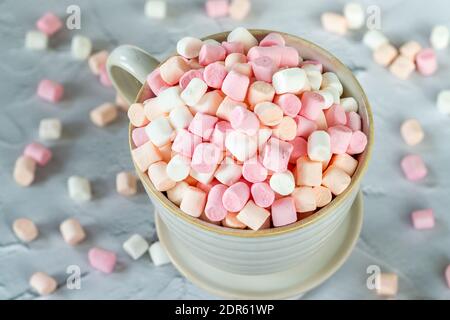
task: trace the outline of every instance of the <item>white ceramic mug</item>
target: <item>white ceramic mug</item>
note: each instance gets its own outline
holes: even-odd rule
[[[256,231],[233,229],[214,225],[185,214],[162,193],[155,189],[146,174],[137,170],[138,175],[158,213],[176,239],[184,242],[192,253],[209,264],[226,271],[241,274],[266,274],[285,270],[303,261],[318,251],[345,218],[358,193],[361,180],[367,168],[373,145],[373,121],[369,103],[363,90],[351,71],[329,52],[308,41],[292,35],[282,33],[287,45],[297,48],[303,58],[317,60],[321,62],[326,70],[336,72],[344,87],[344,95],[351,96],[357,100],[363,124],[362,129],[368,137],[368,144],[366,150],[358,156],[359,164],[349,187],[329,204],[312,215],[293,224],[287,226]],[[107,68],[113,83],[117,90],[130,102],[144,100],[145,92],[149,90],[145,82],[146,77],[159,63],[141,49],[131,46],[120,46],[112,52],[107,63]],[[225,41],[229,31],[205,37],[221,42]],[[265,30],[249,30],[259,41],[271,31]],[[131,139],[132,126],[130,124],[130,149],[135,147]]]

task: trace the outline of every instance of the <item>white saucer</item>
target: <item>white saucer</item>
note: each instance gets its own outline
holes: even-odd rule
[[[318,253],[311,257],[308,261],[288,270],[271,274],[251,276],[230,273],[211,266],[192,255],[183,243],[179,241],[174,241],[174,237],[169,233],[167,228],[156,213],[155,217],[156,228],[160,241],[165,248],[173,264],[178,270],[183,275],[194,284],[210,293],[224,298],[235,299],[283,299],[301,295],[322,283],[339,269],[350,254],[359,236],[361,230],[363,217],[363,197],[360,191],[349,213],[343,222]]]

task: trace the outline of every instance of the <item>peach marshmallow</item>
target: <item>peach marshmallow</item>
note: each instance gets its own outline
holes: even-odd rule
[[[25,218],[21,218],[16,220],[15,220],[12,227],[15,234],[21,241],[26,242],[30,242],[36,239],[39,233],[38,229],[33,221],[29,219]]]
[[[100,127],[103,127],[114,121],[118,116],[118,112],[117,108],[114,104],[110,103],[105,103],[91,110],[90,114],[90,118],[92,122],[96,125]]]
[[[48,295],[54,292],[56,289],[58,285],[55,279],[47,274],[43,272],[35,272],[31,277],[29,281],[29,285],[40,295],[43,296]]]
[[[191,186],[186,189],[182,200],[180,204],[180,209],[184,212],[191,216],[195,217],[199,217],[202,213],[206,204],[207,196],[205,192],[197,188]]]
[[[116,191],[120,194],[124,196],[129,196],[133,195],[137,193],[137,180],[135,175],[129,172],[124,171],[119,173],[116,176]]]
[[[84,230],[80,223],[75,219],[71,218],[64,221],[60,224],[60,231],[62,235],[65,242],[72,246],[77,244],[81,242],[85,239],[86,235]]]
[[[377,275],[376,282],[376,290],[378,295],[385,296],[394,296],[397,294],[398,288],[398,278],[397,274],[393,273],[381,273]]]
[[[158,191],[166,191],[172,188],[176,185],[175,181],[171,179],[167,173],[167,164],[161,160],[150,165],[148,169],[148,175],[151,181],[155,187]]]
[[[237,219],[248,227],[253,230],[259,230],[270,216],[271,215],[269,211],[256,205],[251,199],[238,214],[236,217]]]
[[[14,169],[13,173],[13,177],[16,183],[21,186],[26,187],[32,184],[33,180],[34,182],[36,167],[36,162],[32,158],[25,156],[21,156],[16,160]]]

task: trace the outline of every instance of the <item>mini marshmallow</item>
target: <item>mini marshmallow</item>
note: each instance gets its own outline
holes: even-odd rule
[[[402,159],[401,164],[402,169],[407,179],[413,181],[417,181],[422,179],[426,177],[427,173],[427,168],[421,157],[418,155],[407,155]]]
[[[199,136],[191,133],[186,130],[182,129],[183,130],[179,130],[173,142],[172,146],[172,150],[182,155],[190,158],[192,155],[196,146],[200,143],[202,142],[202,138]]]
[[[168,143],[172,139],[174,135],[174,131],[170,124],[168,118],[164,117],[159,117],[148,124],[145,128],[147,134],[150,140],[155,146],[160,147]]]
[[[228,34],[227,39],[228,42],[239,42],[243,43],[245,52],[247,52],[250,48],[258,45],[258,42],[256,38],[246,29],[242,27],[237,27],[232,31]]]
[[[218,120],[218,118],[213,116],[197,112],[195,115],[188,128],[189,131],[194,134],[207,140],[211,137],[212,133],[213,133],[214,127]]]
[[[319,116],[321,111],[324,107],[325,100],[322,95],[317,92],[313,92],[307,91],[302,94],[301,98],[301,102],[302,106],[299,114],[307,119],[315,121]]]
[[[295,164],[298,159],[299,158],[307,155],[307,141],[302,137],[296,137],[291,141],[288,142],[293,146],[293,150],[291,154],[289,162],[293,164]]]
[[[226,121],[220,121],[218,122],[217,122],[214,128],[214,130],[211,137],[211,142],[217,146],[222,150],[225,148],[225,142],[226,134],[230,131],[232,130],[230,123]]]
[[[170,263],[170,259],[166,252],[164,248],[159,241],[157,241],[150,246],[149,251],[150,256],[152,261],[155,266],[159,266],[164,265]]]
[[[205,42],[204,41],[203,45],[200,50],[199,55],[199,61],[200,65],[205,66],[218,61],[222,61],[225,59],[226,55],[226,50],[219,44],[212,44]]]
[[[297,67],[293,68],[289,68],[278,71],[273,75],[272,82],[274,87],[277,94],[290,93],[297,93],[301,91],[305,86],[307,82],[306,72],[302,69]]]
[[[88,64],[91,71],[94,75],[99,75],[102,69],[106,64],[107,59],[109,55],[109,54],[106,50],[102,50],[90,56],[88,60]]]
[[[319,208],[323,207],[330,203],[332,199],[332,195],[330,190],[326,187],[322,186],[316,186],[312,188],[312,189],[314,193],[315,197],[316,206]]]
[[[358,163],[358,161],[351,156],[345,153],[343,154],[333,155],[333,156],[329,164],[331,166],[333,166],[342,170],[350,176],[352,176],[356,170]]]
[[[32,159],[40,166],[44,166],[50,161],[52,157],[52,153],[51,150],[42,145],[38,143],[34,142],[29,144],[25,147],[23,155]]]
[[[335,73],[331,72],[324,72],[322,76],[322,80],[321,89],[326,89],[330,87],[332,87],[336,89],[340,96],[343,92],[343,87],[339,79]]]
[[[64,92],[64,87],[60,84],[50,80],[44,79],[39,82],[39,84],[37,90],[37,95],[41,98],[49,102],[53,102],[54,103],[58,102],[62,99]]]
[[[88,259],[91,266],[95,269],[107,274],[112,273],[115,267],[117,258],[115,253],[111,251],[103,249],[96,247],[89,249],[88,255]]]
[[[415,69],[416,67],[413,61],[412,61],[408,58],[400,55],[393,61],[389,68],[390,72],[400,79],[405,80],[406,80]]]
[[[169,121],[172,127],[178,130],[181,129],[186,129],[189,125],[193,118],[192,114],[186,106],[180,106],[170,111],[169,116]]]
[[[211,143],[199,143],[196,147],[192,156],[191,167],[199,173],[208,173],[215,170],[215,169],[222,159],[223,155],[222,150],[217,146]]]
[[[308,138],[308,147],[307,149],[309,158],[314,161],[327,161],[331,156],[331,143],[329,134],[325,131],[319,130],[313,132]]]
[[[185,192],[189,186],[188,182],[183,181],[179,181],[181,182],[176,183],[175,187],[171,188],[172,189],[167,190],[167,195],[168,199],[178,206],[180,205],[183,198]]]
[[[247,226],[241,222],[236,218],[238,214],[239,213],[233,213],[229,212],[225,218],[225,219],[222,220],[222,225],[225,227],[237,229],[246,229]]]
[[[137,180],[135,175],[130,172],[122,171],[124,172],[119,172],[116,176],[116,192],[124,196],[129,196],[133,195],[137,193]]]
[[[177,53],[182,56],[188,59],[190,59],[198,57],[201,48],[203,44],[202,40],[192,37],[184,37],[177,42]]]
[[[109,77],[109,75],[105,66],[102,66],[100,69],[100,71],[99,80],[102,85],[106,87],[112,87],[113,85],[111,80]]]
[[[244,101],[245,97],[246,97],[249,84],[250,81],[248,77],[233,70],[228,73],[224,79],[222,86],[222,90],[224,94],[237,101]]]
[[[333,195],[338,195],[342,193],[349,186],[351,182],[351,177],[344,171],[338,168],[333,166],[329,166],[327,170],[323,174],[322,185],[330,189]]]
[[[53,35],[63,27],[63,24],[60,18],[51,12],[48,12],[42,16],[36,23],[36,25],[37,29],[46,34],[49,36]]]
[[[156,68],[148,75],[146,80],[152,92],[157,96],[159,96],[159,94],[170,86],[171,85],[167,83],[162,79],[159,68]]]
[[[327,131],[330,137],[331,149],[332,154],[341,154],[346,153],[351,141],[353,133],[352,130],[345,126],[341,125],[329,127]]]
[[[60,231],[65,242],[73,246],[78,244],[84,240],[86,236],[85,232],[78,220],[71,218],[64,221],[60,224]]]
[[[318,161],[313,161],[309,159],[305,156],[304,156],[297,159],[296,164],[296,184],[300,186],[320,186],[322,181],[322,162]]]
[[[116,120],[118,116],[118,112],[117,108],[114,104],[110,103],[105,103],[91,110],[90,114],[90,118],[93,123],[99,127],[103,127],[109,124],[115,120]]]
[[[320,90],[313,92],[319,94],[323,99],[322,109],[327,109],[333,105],[334,103],[338,103],[340,101],[339,96],[335,97],[336,93],[338,95],[338,92],[332,87],[328,87],[328,88],[324,90]]]
[[[249,0],[231,0],[231,2],[229,8],[229,14],[232,19],[237,20],[242,20],[249,14],[251,7],[251,1]]]
[[[418,42],[414,41],[409,41],[401,46],[399,50],[400,54],[405,57],[406,57],[414,62],[416,54],[422,49],[422,47]]]
[[[199,182],[200,182],[204,185],[208,185],[213,182],[215,170],[217,169],[217,165],[209,172],[205,173],[201,173],[192,168],[191,169],[190,176],[189,178],[188,176],[188,180],[190,177],[194,179]]]
[[[187,214],[194,217],[199,217],[202,213],[206,204],[207,194],[203,191],[195,187],[190,186],[186,190],[182,200],[180,204],[180,209]]]
[[[163,63],[159,68],[159,72],[162,80],[166,83],[170,85],[174,85],[178,83],[181,77],[190,69],[188,64],[185,59],[180,56],[172,56]]]
[[[172,144],[170,143],[167,144],[159,148],[158,149],[161,156],[162,160],[163,161],[167,163],[169,162],[173,154],[172,148]]]
[[[291,171],[287,171],[283,172],[276,172],[271,176],[270,181],[270,187],[277,193],[283,196],[289,195],[290,194],[294,191],[295,187],[295,181],[294,176]]]
[[[156,98],[148,99],[147,101],[154,101],[156,106],[158,106],[164,112],[169,112],[175,108],[180,106],[184,106],[185,104],[184,100],[181,97],[181,89],[179,86],[175,86],[166,89],[159,94]],[[147,105],[147,103],[144,104]],[[148,119],[151,120],[153,119]]]
[[[246,55],[245,55],[241,53],[231,53],[225,58],[224,65],[227,71],[228,71],[232,70],[233,66],[237,63],[246,63],[248,62],[247,59]],[[222,62],[219,62],[219,64],[223,65]]]
[[[78,176],[71,176],[68,180],[68,189],[69,195],[73,200],[78,201],[87,201],[91,200],[92,196],[90,182],[86,178]]]
[[[294,119],[296,119],[297,127],[297,136],[303,137],[303,138],[307,139],[311,133],[317,130],[317,124],[313,121],[302,116],[298,116]]]
[[[258,118],[254,113],[241,106],[236,106],[233,110],[230,115],[231,117],[230,121],[231,127],[235,130],[246,133],[248,135],[253,136],[258,132],[260,125]]]
[[[28,31],[25,38],[25,46],[27,49],[36,50],[44,50],[47,48],[48,44],[48,37],[44,32],[38,31],[32,30],[34,31]]]
[[[290,156],[293,150],[293,146],[288,142],[282,141],[276,138],[270,138],[264,147],[261,155],[263,164],[266,168],[275,172],[283,172],[287,170],[288,165],[290,158]]]
[[[450,289],[450,265],[448,265],[445,270],[445,276],[447,284],[447,285]]]
[[[295,95],[290,93],[286,93],[286,94],[279,95],[275,97],[274,103],[278,105],[283,111],[284,114],[288,116],[293,118],[294,117],[299,113],[302,106],[301,100]]]
[[[215,18],[224,17],[228,15],[228,11],[229,7],[228,0],[207,0],[205,4],[205,8],[208,16],[212,18]]]
[[[308,82],[310,87],[311,87],[311,90],[319,90],[322,84],[323,77],[321,71],[319,71],[317,66],[312,64],[307,64],[301,67],[303,68],[301,69],[305,70],[307,77]]]
[[[397,294],[398,288],[398,278],[397,274],[393,273],[381,273],[377,275],[376,280],[376,291],[378,295],[385,296],[394,296]]]
[[[346,112],[346,126],[352,130],[353,131],[361,131],[362,127],[362,123],[361,116],[357,113],[352,111],[350,112]]]
[[[136,128],[132,130],[132,139],[135,146],[136,147],[138,147],[144,144],[149,141],[147,134],[145,132],[145,128],[143,127],[139,128]]]
[[[367,136],[361,131],[354,131],[352,134],[349,145],[346,152],[347,153],[351,155],[362,153],[364,151],[367,144]]]
[[[275,91],[273,87],[268,83],[263,81],[255,81],[250,85],[247,96],[247,99],[250,104],[250,105],[254,106],[259,103],[264,102],[272,102],[272,99],[273,101],[275,95]]]
[[[239,181],[242,175],[242,166],[238,164],[230,157],[226,157],[221,163],[214,175],[215,178],[223,184],[229,186]]]
[[[16,160],[14,169],[13,173],[13,177],[16,183],[21,186],[26,187],[32,184],[33,180],[34,182],[36,167],[36,162],[32,158],[25,156],[21,156]]]
[[[285,46],[285,41],[282,35],[278,33],[273,32],[268,34],[260,41],[259,46],[263,47],[278,46]]]
[[[179,81],[179,85],[182,90],[184,90],[189,84],[192,79],[197,78],[204,80],[203,73],[204,75],[204,69],[192,69],[184,73],[181,77]]]
[[[330,12],[327,12],[322,14],[321,19],[322,26],[326,31],[337,34],[338,35],[344,35],[347,33],[348,25],[346,18],[344,16],[334,13]]]
[[[148,169],[148,175],[156,190],[161,191],[166,191],[172,188],[176,185],[176,182],[169,177],[166,163],[162,161],[158,161],[150,165]]]
[[[231,212],[238,212],[242,210],[246,204],[249,199],[250,195],[250,191],[249,187],[246,183],[242,182],[237,182],[226,189],[223,195],[222,199],[223,205],[225,209]]]
[[[56,140],[60,138],[61,137],[62,125],[60,120],[56,118],[47,118],[41,120],[39,126],[39,135],[40,139],[45,140]]]
[[[424,137],[424,133],[419,121],[415,119],[408,119],[403,122],[401,128],[401,134],[404,140],[407,144],[412,146],[416,145],[422,141]]]
[[[446,114],[450,114],[450,90],[443,90],[439,92],[437,99],[437,107],[440,112]]]
[[[387,66],[397,57],[398,53],[397,49],[392,45],[389,43],[384,43],[376,48],[373,53],[373,57],[374,61],[382,66]]]
[[[146,16],[150,18],[158,19],[162,19],[166,17],[166,11],[167,11],[166,7],[166,3],[165,1],[157,0],[148,0],[145,5],[144,11]]]
[[[223,41],[221,45],[225,48],[227,56],[228,55],[230,55],[232,53],[239,53],[243,54],[244,52],[244,47],[243,43],[234,41],[234,42]]]
[[[71,52],[73,57],[78,60],[83,60],[87,59],[90,55],[92,50],[92,43],[90,39],[84,36],[79,35],[75,35],[72,39],[71,46]]]
[[[142,236],[138,234],[134,234],[123,243],[123,248],[128,255],[134,260],[135,260],[139,259],[142,255],[146,253],[149,247],[148,243]]]
[[[256,79],[262,81],[264,81],[270,83],[272,82],[273,75],[276,71],[277,70],[277,66],[274,60],[269,57],[265,56],[261,56],[251,61],[251,63],[252,69]]]
[[[131,104],[127,112],[128,117],[132,125],[136,127],[141,127],[147,125],[149,122],[145,115],[144,106],[142,103],[135,103]]]
[[[294,201],[296,212],[302,213],[316,210],[317,206],[316,199],[316,195],[312,187],[308,187],[304,186],[305,187],[301,187],[295,188],[295,189],[292,193],[292,197]]]
[[[344,7],[343,12],[349,29],[359,29],[364,25],[365,19],[365,13],[363,8],[361,4],[354,2],[350,2],[352,3],[347,3]]]
[[[292,118],[288,116],[284,116],[281,120],[280,123],[273,127],[272,134],[275,137],[281,140],[287,141],[291,141],[292,140],[296,137],[297,131],[297,126],[296,121]]]
[[[280,124],[283,118],[283,110],[277,105],[271,102],[260,102],[254,106],[254,112],[258,117],[262,124],[268,126],[274,126]]]
[[[202,97],[206,92],[208,88],[208,85],[202,80],[198,78],[193,78],[189,83],[187,87],[183,90],[180,96],[184,100],[187,105],[192,107],[193,106],[197,104]]]
[[[227,76],[228,72],[225,66],[220,62],[215,62],[210,64],[205,67],[203,75],[205,83],[210,87],[213,88],[220,89],[226,76]]]
[[[35,224],[34,222],[29,219],[25,218],[21,218],[15,220],[12,226],[14,232],[17,237],[22,241],[27,243],[32,241],[36,239],[39,233],[38,229]]]
[[[145,172],[152,163],[162,160],[161,155],[159,151],[151,141],[148,141],[140,146],[132,150],[132,157],[135,164],[140,171]]]
[[[388,43],[389,41],[386,37],[381,31],[374,29],[367,31],[363,37],[363,43],[370,48],[370,49],[375,50],[382,45]]]
[[[29,281],[29,285],[40,295],[43,296],[48,295],[54,292],[56,289],[58,285],[55,279],[47,274],[42,272],[35,272],[31,277]]]
[[[205,208],[205,213],[208,219],[212,221],[220,221],[224,219],[228,213],[223,204],[222,199],[224,194],[228,187],[222,184],[217,184],[211,188],[209,192]]]
[[[254,157],[245,161],[244,162],[242,168],[242,174],[245,179],[249,182],[254,183],[265,181],[268,175],[268,171],[260,162],[257,158],[258,157]]]
[[[351,97],[347,97],[345,98],[341,98],[340,101],[339,105],[341,105],[344,109],[345,112],[358,112],[358,104],[355,98]]]
[[[328,128],[327,120],[324,112],[320,110],[318,118],[315,120],[316,126],[317,124],[317,129],[320,130],[326,131]]]
[[[274,192],[268,183],[264,182],[256,182],[258,183],[253,183],[251,187],[251,192],[252,198],[256,205],[263,208],[267,208],[271,206],[275,199],[275,194]]]
[[[227,96],[225,96],[225,97],[218,107],[216,114],[216,116],[222,119],[229,121],[230,119],[230,115],[232,111],[235,107],[239,105],[239,106],[248,107],[245,103],[234,100]]]
[[[412,212],[411,215],[412,222],[415,229],[430,229],[434,227],[435,221],[432,209],[426,209],[422,210],[417,210]]]
[[[425,48],[420,51],[416,54],[415,59],[416,65],[418,72],[425,76],[429,76],[435,73],[437,69],[437,58],[435,53],[433,49],[429,48]]]
[[[252,157],[256,154],[257,150],[257,142],[255,138],[247,135],[244,133],[235,130],[230,132],[226,135],[225,142],[225,146],[230,153],[240,161],[244,161]]]
[[[191,110],[193,110],[197,112],[208,114],[214,116],[215,116],[220,105],[223,102],[224,98],[220,90],[214,90],[208,92],[204,95],[203,96],[195,106],[191,107]]]
[[[440,25],[433,27],[430,37],[430,42],[434,48],[438,50],[447,48],[449,43],[450,33],[449,29],[446,26]]]
[[[248,227],[253,230],[259,230],[264,224],[270,216],[270,212],[267,210],[258,206],[251,200],[250,200],[239,213],[236,217],[237,219]]]
[[[294,200],[292,197],[287,197],[276,200],[272,205],[271,210],[272,221],[274,226],[278,227],[286,225],[293,223],[297,221],[297,217]]]

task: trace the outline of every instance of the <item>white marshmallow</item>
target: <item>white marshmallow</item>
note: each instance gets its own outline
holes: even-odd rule
[[[329,90],[317,90],[319,91],[314,91],[319,94],[324,98],[324,102],[323,109],[327,109],[331,107],[331,106],[334,102],[334,97],[333,93]]]
[[[339,92],[337,88],[333,86],[330,86],[321,90],[327,92],[328,92],[332,95],[334,104],[338,104],[340,101],[340,96]]]
[[[307,84],[307,78],[305,70],[300,68],[296,67],[294,68],[289,68],[281,70],[275,73],[272,78],[272,83],[276,93],[278,94],[289,93],[297,93],[303,89]]]
[[[174,181],[178,182],[183,180],[187,178],[189,176],[190,170],[190,159],[181,155],[178,154],[174,156],[171,159],[168,163],[166,168],[166,172],[169,178]]]
[[[32,30],[34,31],[31,31],[27,32],[25,39],[25,46],[27,49],[36,50],[43,50],[47,48],[48,44],[48,37],[45,33],[38,31]]]
[[[43,119],[40,121],[39,130],[39,135],[40,139],[45,140],[55,140],[60,138],[61,137],[62,125],[60,120],[56,118],[45,118],[47,119]]]
[[[322,74],[322,80],[321,89],[325,89],[329,87],[333,87],[338,91],[339,95],[342,95],[343,91],[343,87],[339,79],[335,73],[331,72],[326,72]]]
[[[167,191],[167,195],[168,199],[178,206],[180,205],[185,193],[189,186],[189,184],[188,183],[184,181],[180,181],[172,188]]]
[[[358,104],[356,100],[352,97],[347,97],[345,98],[341,98],[339,104],[344,108],[345,112],[358,112]]]
[[[348,28],[351,29],[360,29],[364,24],[365,19],[365,15],[363,7],[358,3],[353,2],[351,3],[347,3],[344,8],[343,12],[345,17],[347,21]]]
[[[198,57],[199,55],[200,50],[203,44],[203,41],[197,38],[191,37],[185,37],[181,39],[180,39],[177,44],[177,53],[182,56],[189,59]]]
[[[274,191],[279,194],[283,196],[286,196],[290,194],[294,191],[295,187],[295,181],[294,176],[292,172],[288,170],[288,171],[283,172],[279,173],[274,173],[271,177],[269,182],[272,189]]]
[[[307,64],[302,67],[303,70],[305,70],[307,77],[308,82],[311,87],[311,90],[319,90],[322,84],[323,78],[322,74],[316,65],[312,64]]]
[[[216,179],[220,182],[225,185],[230,186],[235,183],[239,180],[242,174],[242,166],[236,163],[232,158],[228,157],[226,157],[222,162],[216,171],[214,175]]]
[[[228,150],[230,152],[240,161],[244,161],[254,156],[257,151],[257,138],[249,136],[244,133],[237,131],[231,131],[226,135],[225,142],[225,146]]]
[[[145,131],[147,135],[153,144],[158,147],[161,147],[170,142],[174,135],[174,131],[169,122],[167,118],[163,116],[160,116],[152,121],[145,127]]]
[[[73,200],[78,201],[88,201],[92,198],[90,182],[86,178],[78,176],[71,176],[68,180],[68,187],[69,195]]]
[[[308,137],[307,148],[307,152],[310,159],[314,161],[327,161],[331,156],[331,148],[330,135],[325,131],[319,130],[314,132]]]
[[[123,248],[125,251],[127,253],[135,260],[139,259],[148,249],[149,248],[149,244],[147,242],[142,236],[138,234],[133,234],[128,240],[123,243]]]
[[[152,244],[149,249],[149,253],[152,260],[155,266],[159,266],[170,263],[170,259],[167,254],[165,250],[162,246],[160,242],[159,241]]]
[[[72,38],[71,48],[72,56],[76,59],[80,60],[84,60],[88,58],[90,56],[92,49],[92,44],[90,39],[84,36],[78,35],[77,35]]]
[[[166,3],[165,1],[155,0],[150,0],[146,2],[145,7],[145,15],[150,18],[153,18],[162,19],[166,17]]]
[[[181,87],[177,86],[173,86],[175,87],[170,87],[162,91],[157,97],[153,98],[156,104],[159,108],[165,112],[169,112],[173,109],[180,106],[184,106],[185,104],[184,100],[180,97],[181,91]],[[148,99],[151,100],[153,99]]]
[[[185,105],[177,107],[170,111],[169,116],[169,120],[172,126],[176,129],[183,129],[188,127],[193,118],[193,116],[189,109]]]
[[[258,130],[258,137],[257,135],[258,141],[258,150],[262,150],[262,149],[267,141],[268,141],[272,134],[272,129],[266,128],[262,128]]]
[[[432,45],[435,49],[444,49],[448,47],[450,34],[449,30],[446,26],[440,25],[433,27],[430,37],[430,41]]]
[[[258,45],[258,42],[256,38],[246,29],[242,27],[237,27],[232,31],[228,34],[227,41],[230,42],[239,42],[243,43],[245,52],[247,52],[250,48]]]
[[[204,184],[209,184],[213,180],[215,171],[216,171],[217,165],[216,166],[211,172],[205,173],[200,173],[197,171],[191,168],[190,173],[191,176],[196,180]]]
[[[185,89],[181,92],[181,97],[186,104],[191,107],[196,105],[200,100],[206,92],[208,88],[208,85],[201,79],[197,78],[193,78],[189,83]]]
[[[373,50],[375,50],[379,47],[384,44],[387,44],[389,41],[385,35],[378,30],[373,29],[366,32],[363,38],[363,43],[367,46]]]
[[[439,111],[445,114],[450,115],[450,90],[443,90],[438,94],[437,101],[437,107]]]

